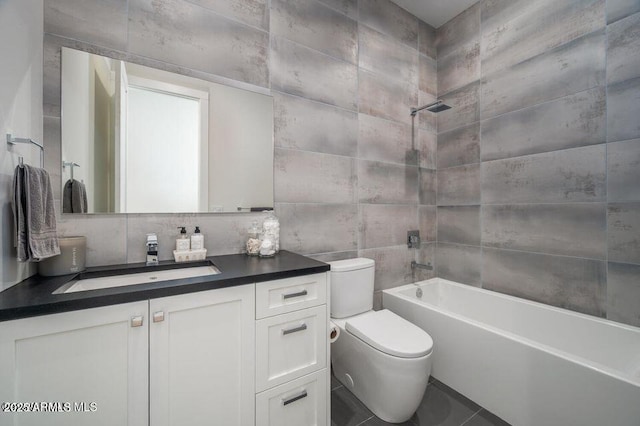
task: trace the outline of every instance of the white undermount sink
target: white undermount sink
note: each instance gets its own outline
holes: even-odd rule
[[[151,270],[143,272],[133,273],[125,273],[107,276],[91,278],[76,279],[64,285],[54,292],[54,294],[62,294],[92,290],[159,282],[181,279],[192,278],[220,274],[220,272],[214,265],[210,264],[205,266],[195,266],[180,268]]]

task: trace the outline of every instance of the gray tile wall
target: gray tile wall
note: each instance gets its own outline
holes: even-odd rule
[[[442,277],[597,316],[640,326],[640,127],[640,3],[635,0],[504,1],[483,0],[436,30],[438,96],[455,108],[437,115],[437,274]]]
[[[168,0],[160,2],[148,0],[92,0],[79,3],[74,0],[44,0],[45,46],[44,64],[45,144],[55,147],[60,135],[60,46],[72,47],[213,81],[230,80],[274,95],[275,190],[276,212],[281,221],[281,247],[327,261],[362,256],[377,260],[376,291],[432,276],[431,272],[411,273],[410,261],[435,262],[436,218],[436,137],[434,117],[420,117],[413,133],[409,107],[432,100],[437,92],[436,31],[389,0]],[[252,220],[262,220],[262,214],[131,214],[127,215],[61,216],[59,229],[63,235],[80,234],[88,236],[88,264],[93,265],[143,261],[145,233],[159,232],[162,259],[170,258],[177,225],[200,226],[211,254],[241,252],[246,230]],[[420,228],[424,244],[420,250],[410,250],[405,245],[406,231]],[[52,172],[60,162],[60,152],[52,148],[48,159]],[[470,90],[478,93],[479,84]]]

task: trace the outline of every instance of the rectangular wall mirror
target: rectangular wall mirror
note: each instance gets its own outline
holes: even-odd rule
[[[62,48],[61,92],[62,96],[62,196],[64,213],[167,213],[190,212],[233,212],[273,208],[273,99],[269,96],[68,48]]]

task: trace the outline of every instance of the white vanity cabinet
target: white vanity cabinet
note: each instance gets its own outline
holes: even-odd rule
[[[0,403],[17,403],[0,413],[0,424],[8,426],[43,425],[50,426],[119,425],[142,426],[148,424],[148,301],[129,303],[4,322],[0,322]],[[35,413],[33,403],[55,403],[50,406],[38,406]]]
[[[50,315],[0,322],[0,403],[70,403],[69,412],[56,413],[52,411],[36,413],[0,413],[0,425],[69,426],[201,426],[246,426],[261,425],[284,426],[328,426],[330,420],[329,405],[329,369],[327,272],[254,284],[250,284]]]
[[[322,273],[262,283],[256,286],[256,398],[256,426],[327,426],[330,419],[329,386],[328,296],[328,273]]]
[[[150,331],[149,335],[150,355],[150,425],[155,426],[203,426],[207,425],[250,426],[254,424],[255,321],[254,284],[245,285],[150,300]]]

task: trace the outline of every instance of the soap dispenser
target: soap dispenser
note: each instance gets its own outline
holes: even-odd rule
[[[189,251],[190,249],[190,241],[187,235],[186,227],[182,226],[184,227],[178,227],[178,229],[181,229],[180,234],[180,235],[176,240],[176,251],[178,252]]]
[[[204,249],[204,237],[200,230],[199,226],[197,226],[196,225],[194,234],[191,237],[191,249],[194,250],[200,250]]]

